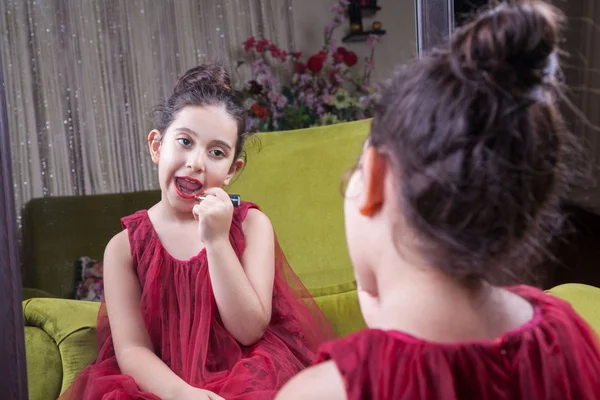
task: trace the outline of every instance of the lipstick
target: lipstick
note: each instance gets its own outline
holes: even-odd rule
[[[234,206],[235,207],[239,207],[241,203],[241,196],[237,194],[229,194],[229,196]],[[206,199],[207,196],[205,195],[201,195],[197,197],[196,198],[201,201]]]

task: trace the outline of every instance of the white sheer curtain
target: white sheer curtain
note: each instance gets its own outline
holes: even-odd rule
[[[1,0],[0,5],[0,48],[6,83],[5,87],[13,163],[16,206],[20,207],[33,197],[123,192],[157,188],[156,174],[146,150],[145,138],[151,127],[149,110],[169,93],[177,77],[187,69],[202,62],[217,61],[228,67],[235,81],[242,82],[251,73],[243,68],[235,72],[237,62],[242,56],[242,43],[250,36],[270,38],[289,51],[294,49],[291,0]]]

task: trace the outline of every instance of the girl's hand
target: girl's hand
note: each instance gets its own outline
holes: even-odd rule
[[[194,217],[199,220],[198,230],[200,234],[200,238],[205,245],[221,240],[228,240],[232,219],[234,207],[230,198],[226,192],[220,188],[209,188],[203,194],[207,196],[205,200],[194,206],[193,211]]]

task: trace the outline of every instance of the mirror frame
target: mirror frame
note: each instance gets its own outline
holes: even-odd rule
[[[5,85],[2,64],[0,58],[0,393],[4,393],[5,399],[24,400],[28,398],[24,334],[24,324],[22,308],[22,291],[18,239],[15,210],[7,114],[5,93],[4,89]]]
[[[22,308],[22,294],[21,271],[19,257],[18,234],[16,228],[16,224],[9,136],[3,70],[0,61],[0,392],[5,400],[28,400],[24,331],[24,322]],[[442,43],[452,30],[454,17],[453,8],[453,0],[415,0],[416,20],[417,54],[421,54]]]

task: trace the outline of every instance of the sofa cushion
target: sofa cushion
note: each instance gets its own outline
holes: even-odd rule
[[[72,383],[77,374],[97,357],[96,320],[100,303],[71,300],[44,298],[37,298],[23,301],[23,309],[27,336],[31,333],[31,340],[26,337],[26,353],[28,365],[28,380],[33,392],[40,392],[42,386],[35,383],[41,380],[43,382],[59,379],[58,384],[61,394]],[[43,388],[50,388],[51,384],[46,382]],[[47,356],[39,355],[44,352]]]
[[[58,347],[52,338],[42,329],[36,326],[25,326],[26,363],[27,363],[29,400],[55,400],[59,395],[61,391],[61,384],[63,379],[61,357]]]
[[[344,173],[355,165],[370,127],[370,120],[295,131],[263,133],[259,135],[261,147],[248,146],[248,166],[228,190],[242,195],[242,199],[256,202],[270,218],[282,248],[292,268],[311,292],[320,288],[353,282],[354,277],[346,246],[343,217],[343,196],[341,192],[341,184]]]
[[[600,288],[582,284],[571,283],[560,285],[549,290],[547,292],[568,302],[579,315],[600,335]]]

